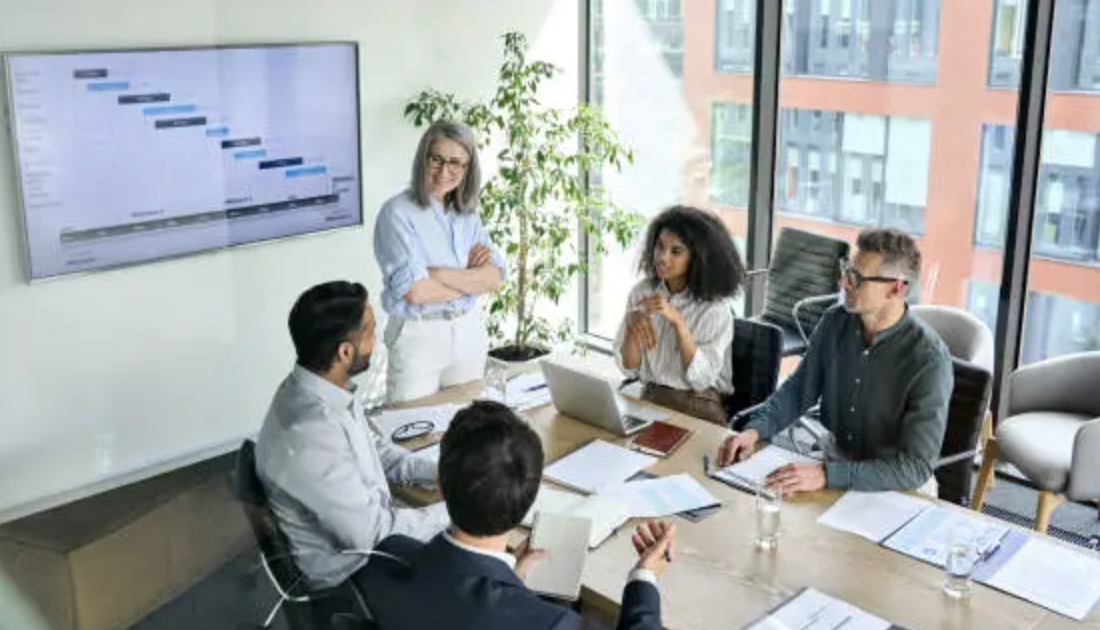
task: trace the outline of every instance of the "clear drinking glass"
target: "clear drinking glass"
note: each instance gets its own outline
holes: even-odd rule
[[[772,492],[761,486],[756,488],[755,505],[756,527],[756,536],[755,545],[762,550],[774,550],[778,547],[780,528],[782,500],[782,492]]]
[[[945,565],[945,577],[943,585],[943,590],[946,595],[955,599],[965,599],[970,597],[972,590],[972,575],[979,558],[980,551],[978,547],[979,533],[973,526],[960,522],[949,531],[948,544]]]
[[[490,360],[486,362],[485,380],[485,384],[490,393],[500,402],[506,405],[508,404],[507,396],[508,372],[507,366],[495,361]]]

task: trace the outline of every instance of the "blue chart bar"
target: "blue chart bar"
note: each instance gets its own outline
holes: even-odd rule
[[[130,89],[130,83],[125,81],[118,81],[114,82],[103,82],[87,83],[87,90],[95,92],[104,91],[124,91]]]
[[[206,130],[206,137],[224,137],[228,136],[230,131],[228,127],[211,127]]]
[[[266,157],[267,153],[265,149],[259,149],[255,150],[237,152],[233,154],[234,159],[240,160],[261,158]]]
[[[152,116],[170,114],[182,114],[193,113],[197,111],[197,106],[192,104],[179,104],[177,105],[171,105],[147,107],[143,108],[143,114],[147,116]]]
[[[326,166],[313,166],[311,167],[293,169],[286,170],[286,177],[291,178],[314,175],[322,175],[328,172]]]

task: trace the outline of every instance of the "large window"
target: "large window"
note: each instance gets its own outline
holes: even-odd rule
[[[862,228],[892,226],[917,236],[925,266],[915,292],[921,301],[968,309],[995,327],[1007,228],[1017,215],[1009,208],[1016,130],[1017,85],[1027,16],[1025,0],[784,0],[781,11],[780,83],[773,208],[773,238],[786,226],[853,242]],[[684,202],[712,208],[723,218],[740,245],[746,243],[751,184],[755,0],[718,0],[674,5],[680,20],[679,36],[670,40],[652,0],[602,0],[600,19],[594,22],[593,92],[639,155],[631,172],[601,179],[621,203],[650,215],[671,203]],[[1100,5],[1100,0],[1057,0],[1043,147],[1038,177],[1021,357],[1023,363],[1097,347],[1100,343],[1100,96]],[[610,337],[619,321],[639,251],[606,260],[589,279],[588,331]]]
[[[785,25],[783,71],[788,76],[832,77],[901,82],[932,83],[936,77],[940,4],[939,0],[787,0],[784,12]],[[719,72],[737,73],[751,71],[752,65],[754,0],[718,0],[715,64]]]
[[[1100,91],[1100,0],[1057,0],[1054,29],[1051,45],[1051,63],[1048,82],[1052,90],[1059,91]],[[997,87],[1016,87],[1019,82],[1025,19],[1026,0],[996,0],[996,10],[990,47],[990,59],[989,84]]]
[[[1100,146],[1100,134],[1086,132],[1063,130],[1048,130],[1044,136],[1034,226],[1033,250],[1036,255],[1050,258],[1083,261],[1100,261],[1100,164],[1097,159]],[[975,241],[980,244],[999,247],[1003,244],[1005,219],[1008,207],[1008,174],[1011,168],[1011,150],[1014,134],[1012,130],[999,125],[987,125],[983,128],[982,157],[979,186],[980,192]]]
[[[711,97],[688,80],[707,79],[698,69],[711,67],[712,49],[698,46],[699,36],[690,29],[699,27],[699,4],[675,0],[593,0],[590,6],[589,94],[592,102],[600,106],[621,136],[635,150],[635,163],[622,173],[592,173],[592,182],[608,188],[616,202],[649,217],[672,204],[687,202],[707,207],[712,152],[730,150],[730,162],[740,165],[724,180],[741,182],[727,185],[730,191],[746,189],[749,163],[748,138],[751,119],[746,111],[721,148],[711,146],[711,127],[725,124],[712,122]],[[614,335],[624,312],[627,294],[639,278],[636,267],[641,252],[635,247],[595,260],[588,276],[584,318],[587,332],[606,339]],[[752,80],[748,75],[737,77],[737,85],[724,92],[726,100],[747,105],[751,102]],[[730,198],[730,204],[744,205],[746,198]],[[749,20],[747,33],[752,34],[753,23]],[[747,62],[751,71],[751,47]]]
[[[1066,354],[1100,350],[1100,304],[1050,293],[1028,292],[1021,352],[1021,362],[1027,364]],[[967,308],[992,328],[996,326],[998,295],[998,286],[974,280],[969,286]]]

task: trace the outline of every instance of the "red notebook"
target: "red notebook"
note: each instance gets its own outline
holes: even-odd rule
[[[661,457],[667,457],[691,435],[693,431],[662,421],[656,421],[633,438],[631,446],[638,451]]]

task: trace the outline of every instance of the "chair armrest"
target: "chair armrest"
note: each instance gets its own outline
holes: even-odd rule
[[[934,469],[938,469],[942,468],[965,461],[973,461],[978,453],[978,449],[974,449],[947,456],[940,457],[935,463],[933,467]]]
[[[799,316],[799,312],[804,305],[837,300],[840,293],[835,292],[829,294],[804,298],[796,302],[792,309],[792,317],[799,333],[805,343],[809,344],[809,337],[804,330]]]
[[[1068,492],[1069,498],[1073,500],[1095,500],[1100,499],[1100,418],[1096,418],[1083,424],[1075,437]]]
[[[751,414],[763,406],[764,402],[761,402],[743,409],[732,415],[728,423],[728,427],[733,430],[739,431],[748,420]]]

